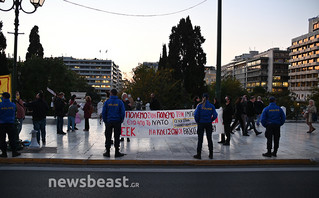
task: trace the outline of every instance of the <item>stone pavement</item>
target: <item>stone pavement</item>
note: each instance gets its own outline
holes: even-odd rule
[[[261,156],[266,150],[266,139],[264,136],[265,129],[261,126],[257,129],[263,133],[257,137],[252,130],[249,137],[242,136],[237,130],[232,136],[230,146],[225,146],[218,144],[219,138],[218,134],[213,134],[214,154],[214,159],[209,161],[207,142],[205,136],[203,145],[202,160],[197,160],[192,157],[196,153],[197,137],[187,137],[131,138],[131,142],[121,142],[121,152],[128,154],[121,158],[114,158],[114,148],[111,149],[111,157],[107,158],[102,155],[105,150],[104,143],[105,139],[104,134],[104,124],[100,125],[98,119],[90,119],[90,132],[83,132],[84,121],[76,126],[80,129],[75,132],[70,132],[65,135],[57,135],[55,121],[52,117],[47,119],[47,139],[46,148],[57,148],[47,152],[43,147],[43,152],[23,152],[22,155],[16,158],[12,158],[9,152],[9,158],[4,159],[0,159],[0,163],[55,163],[78,164],[106,164],[110,163],[131,164],[196,164],[204,165],[217,164],[285,164],[289,163],[314,164],[319,162],[319,124],[314,124],[314,127],[318,129],[311,134],[306,133],[308,126],[304,123],[286,123],[281,129],[280,147],[278,152],[277,157],[268,158]],[[20,135],[20,139],[25,140],[30,140],[31,136],[30,131],[34,128],[30,120],[26,120],[23,125],[23,129]],[[65,118],[64,123],[64,131],[66,131],[67,120]]]

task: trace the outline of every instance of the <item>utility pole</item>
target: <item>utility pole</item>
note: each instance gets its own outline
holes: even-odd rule
[[[218,10],[217,29],[217,54],[216,73],[216,82],[215,95],[218,101],[221,102],[221,49],[222,31],[222,0],[218,0]]]

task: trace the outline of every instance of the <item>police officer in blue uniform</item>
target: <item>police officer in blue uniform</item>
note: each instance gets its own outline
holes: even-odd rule
[[[7,145],[5,139],[6,141],[6,134],[8,134],[9,142],[10,142],[10,146],[12,150],[12,157],[15,157],[21,155],[21,154],[17,152],[17,142],[16,138],[17,136],[15,133],[17,132],[15,128],[15,119],[16,105],[12,102],[10,102],[10,94],[6,92],[5,91],[2,95],[2,102],[0,102],[0,148],[2,152],[0,156],[6,158],[7,156]]]
[[[125,155],[125,154],[119,152],[120,143],[121,127],[121,125],[124,120],[125,116],[125,109],[124,104],[117,96],[117,90],[113,89],[112,88],[110,98],[104,103],[102,113],[103,120],[106,124],[107,131],[106,134],[106,141],[107,139],[106,147],[106,151],[103,155],[103,156],[108,157],[110,157],[110,151],[111,143],[112,131],[114,128],[114,139],[115,153],[115,157],[121,157]]]
[[[213,153],[212,132],[212,122],[216,119],[218,115],[215,109],[215,106],[208,101],[208,94],[203,94],[203,98],[202,102],[198,104],[196,109],[194,115],[195,120],[198,126],[197,128],[198,140],[197,150],[197,154],[193,156],[193,157],[197,159],[201,159],[201,153],[203,140],[204,130],[205,128],[208,143],[209,151],[209,158],[212,159],[213,157]]]
[[[263,111],[261,117],[261,121],[262,125],[266,128],[265,136],[267,139],[267,153],[262,154],[263,156],[268,157],[272,157],[272,156],[276,157],[279,146],[280,132],[280,127],[285,123],[286,117],[283,111],[280,107],[276,105],[276,101],[275,97],[271,97],[269,98],[270,104]],[[272,148],[272,139],[274,136],[274,148],[273,152],[271,152]]]

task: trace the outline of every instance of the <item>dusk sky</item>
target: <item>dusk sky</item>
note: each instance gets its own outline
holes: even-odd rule
[[[168,43],[172,27],[177,25],[181,19],[190,16],[193,26],[200,26],[202,35],[206,38],[203,48],[207,55],[207,66],[216,66],[217,20],[217,0],[122,0],[113,1],[109,0],[70,0],[68,1],[105,11],[136,15],[159,15],[183,10],[203,2],[203,3],[189,10],[175,14],[164,16],[141,17],[110,14],[74,5],[63,0],[46,0],[43,6],[31,15],[20,12],[20,20],[19,33],[26,33],[18,37],[18,55],[24,61],[29,43],[29,35],[34,24],[39,27],[40,41],[43,45],[45,57],[71,56],[75,58],[98,59],[110,59],[119,65],[121,71],[128,73],[141,62],[158,62],[162,49],[162,45]],[[319,0],[223,0],[222,64],[227,64],[237,55],[254,50],[261,52],[274,47],[285,49],[291,45],[291,39],[307,33],[308,29],[308,19],[319,15]],[[3,23],[3,32],[7,40],[7,46],[6,53],[13,56],[13,35],[6,33],[14,31],[14,11],[6,12],[0,11],[0,19]],[[29,0],[23,0],[23,7],[30,12],[33,8]],[[12,4],[12,0],[7,0],[0,4],[1,9],[9,8]]]

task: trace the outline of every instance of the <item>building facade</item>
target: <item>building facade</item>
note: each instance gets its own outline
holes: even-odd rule
[[[319,16],[309,19],[309,31],[308,33],[292,39],[292,45],[289,47],[290,51],[290,57],[289,78],[290,76],[289,85],[289,90],[295,93],[297,100],[301,101],[305,101],[310,95],[313,88],[318,86],[319,62]]]
[[[255,87],[260,86],[269,92],[280,92],[288,90],[288,80],[289,52],[286,50],[281,50],[278,48],[273,48],[259,54],[258,51],[252,51],[248,54],[244,54],[240,56],[236,56],[234,60],[230,63],[226,65],[222,66],[222,78],[233,77],[237,79],[248,92],[252,92]]]
[[[206,85],[210,85],[214,82],[216,82],[216,70],[214,66],[205,66],[205,76],[204,80],[206,84]]]
[[[118,65],[117,65],[111,60],[87,59],[78,59],[71,57],[62,57],[64,64],[68,66],[72,70],[78,73],[82,77],[86,79],[89,85],[93,87],[101,95],[102,99],[106,97],[106,91],[110,91],[112,89],[117,89],[118,91],[122,89],[122,75]]]

